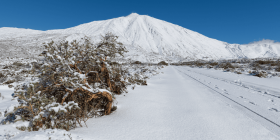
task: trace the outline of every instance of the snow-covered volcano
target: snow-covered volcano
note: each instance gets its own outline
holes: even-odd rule
[[[145,15],[139,15],[135,13],[130,14],[130,15],[123,17],[100,21],[95,21],[66,29],[56,30],[40,31],[27,29],[9,28],[0,28],[0,42],[1,52],[5,52],[9,51],[10,56],[14,50],[17,50],[15,54],[20,55],[23,51],[25,55],[29,52],[36,55],[41,51],[37,49],[41,43],[50,41],[51,40],[58,40],[65,39],[70,41],[76,39],[87,36],[93,39],[93,41],[97,41],[100,39],[100,35],[103,35],[108,32],[111,32],[119,37],[119,41],[125,45],[130,52],[126,54],[126,58],[129,58],[145,62],[157,62],[162,60],[177,61],[187,59],[199,59],[206,58],[210,59],[229,58],[240,58],[247,57],[251,58],[260,57],[272,57],[279,56],[280,52],[279,44],[275,43],[271,43],[268,45],[247,45],[231,44],[207,37],[203,35],[180,26]],[[12,47],[13,50],[7,49]]]

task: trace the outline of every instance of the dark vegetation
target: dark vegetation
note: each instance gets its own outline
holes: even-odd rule
[[[159,65],[163,65],[168,66],[168,63],[164,61],[162,61],[157,64]]]
[[[6,76],[4,74],[0,73],[0,78],[4,78]]]
[[[131,64],[143,64],[139,61],[136,61]]]
[[[249,75],[265,78],[275,76],[280,76],[280,59],[278,58],[258,58],[256,59],[240,59],[224,60],[214,61],[216,60],[207,61],[201,60],[193,61],[178,63],[172,63],[171,65],[195,67],[213,69],[226,71],[231,72],[233,72],[237,74],[243,74],[241,73],[247,74],[251,74]]]

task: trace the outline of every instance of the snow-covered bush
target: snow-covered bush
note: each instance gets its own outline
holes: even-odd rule
[[[1,73],[0,74],[0,83],[4,83],[2,82],[6,81],[7,78],[6,75],[5,75]]]
[[[248,73],[254,76],[256,76],[262,78],[266,78],[267,77],[267,73],[264,71],[252,71],[251,73],[251,71]]]
[[[131,64],[143,64],[139,61],[136,61]]]
[[[229,69],[234,69],[235,68],[231,63],[227,62],[228,63],[223,63],[219,64],[218,68],[219,67],[220,68],[226,69],[224,70]]]
[[[17,98],[20,105],[15,107],[13,111],[8,112],[4,115],[7,117],[6,121],[30,121],[29,130],[35,131],[41,129],[56,128],[69,130],[78,126],[76,125],[82,126],[81,122],[86,122],[87,119],[92,117],[111,114],[113,98],[114,94],[120,94],[126,91],[126,80],[123,76],[124,72],[121,67],[117,68],[109,65],[110,61],[126,52],[126,50],[122,43],[116,41],[118,37],[110,33],[102,36],[102,40],[97,44],[92,44],[90,40],[86,37],[79,42],[75,41],[71,42],[64,41],[57,44],[54,41],[43,45],[44,49],[45,49],[42,54],[44,56],[43,65],[39,68],[35,68],[34,65],[32,70],[39,74],[39,80],[32,83],[23,84],[16,87],[14,97]]]
[[[164,61],[162,61],[157,64],[159,65],[166,65],[167,66],[169,64]]]
[[[24,66],[25,65],[19,62],[15,62],[12,64],[18,67]]]

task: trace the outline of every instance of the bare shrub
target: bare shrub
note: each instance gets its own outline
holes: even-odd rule
[[[32,62],[31,64],[33,69],[35,70],[39,70],[41,66],[41,65],[36,62]]]
[[[131,64],[143,64],[139,61],[136,61]]]
[[[261,68],[260,64],[258,63],[252,63],[251,66],[252,67],[256,70]]]
[[[86,122],[89,118],[97,116],[108,115],[111,113],[114,94],[120,94],[126,91],[126,85],[125,78],[122,74],[123,72],[121,68],[116,69],[109,65],[111,59],[115,58],[118,55],[123,56],[126,50],[122,43],[116,41],[118,37],[110,33],[102,36],[102,40],[96,45],[92,44],[90,40],[86,37],[79,42],[75,41],[68,43],[67,41],[56,44],[53,42],[46,44],[43,46],[45,50],[42,54],[44,57],[44,65],[38,69],[40,81],[37,83],[33,83],[20,85],[15,88],[15,96],[17,97],[20,104],[14,111],[6,114],[7,118],[17,115],[22,119],[30,121],[30,126],[31,130],[36,131],[40,128],[46,129],[50,128],[53,129],[55,128],[69,130],[78,126],[82,126],[82,122]],[[32,66],[36,65],[34,62]],[[16,119],[14,121],[21,121]]]
[[[242,72],[237,71],[234,73],[238,74],[242,74]]]
[[[235,68],[231,63],[227,62],[228,63],[221,63],[219,66],[219,68],[228,69],[234,69]]]
[[[200,67],[204,66],[204,63],[203,63],[199,61],[195,61],[193,64],[198,67]]]
[[[10,69],[11,67],[12,66],[6,65],[1,69]]]
[[[218,65],[218,63],[216,62],[212,62],[208,64],[211,65],[213,67]]]
[[[25,78],[23,76],[17,75],[14,77],[14,81],[17,82],[25,80]]]
[[[164,61],[162,61],[157,64],[159,65],[166,65],[167,66],[169,64]]]
[[[1,73],[0,73],[0,79],[3,78],[7,77],[3,74]]]
[[[261,77],[266,78],[267,77],[267,73],[263,71],[260,72],[256,74],[257,77]]]
[[[18,67],[20,67],[24,66],[24,64],[19,62],[15,62],[12,64]]]
[[[8,79],[6,77],[2,77],[1,79],[0,77],[0,83],[2,83],[6,81]]]
[[[209,69],[213,68],[213,66],[208,64],[206,67]]]
[[[250,70],[250,73],[251,75],[256,76],[262,78],[266,78],[267,77],[267,73],[264,71],[253,71],[251,72]]]
[[[255,61],[255,63],[257,63],[261,65],[273,63],[272,61],[268,61],[258,60],[260,61]]]
[[[27,74],[31,71],[25,70],[23,70],[19,73],[22,74]]]
[[[111,62],[108,64],[116,66],[120,66],[120,64],[116,62]]]
[[[5,82],[2,84],[7,84],[8,85],[15,82],[15,80],[9,80]]]

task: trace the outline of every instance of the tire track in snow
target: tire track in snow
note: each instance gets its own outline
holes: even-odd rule
[[[194,80],[207,87],[213,91],[219,94],[233,102],[244,108],[254,114],[262,118],[263,119],[264,119],[269,122],[275,126],[278,126],[276,127],[280,128],[280,125],[269,119],[260,114],[245,106],[239,103],[233,99],[216,90],[211,87],[207,85],[195,78],[177,69],[177,70],[183,74],[184,74]]]
[[[210,78],[222,81],[233,85],[248,89],[256,92],[260,92],[261,93],[262,91],[266,91],[263,94],[277,98],[280,98],[280,92],[275,91],[261,88],[257,87],[253,85],[247,85],[243,83],[242,84],[241,86],[241,82],[239,85],[237,82],[225,79],[212,76],[211,76],[197,72],[189,70],[186,71],[188,71],[196,73]],[[269,92],[278,93],[279,95],[272,94]]]

